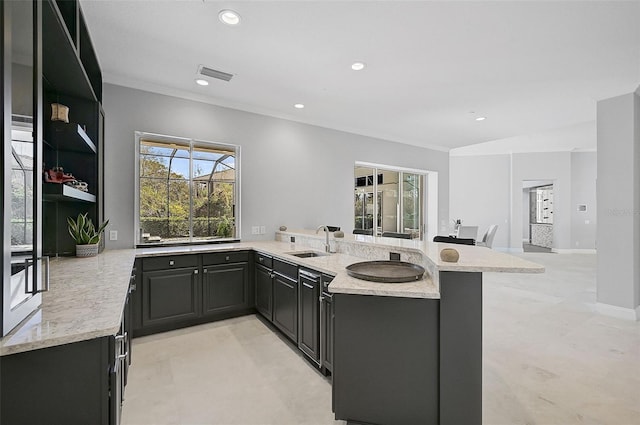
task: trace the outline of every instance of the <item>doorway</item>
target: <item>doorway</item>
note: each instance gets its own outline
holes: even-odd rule
[[[546,252],[551,253],[553,246],[553,207],[554,197],[553,192],[554,182],[551,180],[523,180],[522,185],[523,219],[523,252]]]

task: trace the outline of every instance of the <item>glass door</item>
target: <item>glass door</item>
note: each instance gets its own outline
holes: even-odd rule
[[[42,209],[41,194],[42,144],[41,140],[42,128],[40,113],[42,95],[40,34],[36,29],[41,28],[40,3],[31,1],[2,2],[2,20],[5,37],[3,41],[5,54],[2,63],[4,79],[12,84],[4,86],[3,135],[3,159],[4,183],[2,188],[4,208],[3,237],[3,300],[2,335],[5,335],[40,305],[43,279],[41,270],[49,268],[42,266],[41,226],[39,221]]]
[[[401,221],[403,233],[411,234],[411,238],[417,238],[422,239],[422,198],[423,176],[419,174],[406,173],[402,173],[402,210]]]

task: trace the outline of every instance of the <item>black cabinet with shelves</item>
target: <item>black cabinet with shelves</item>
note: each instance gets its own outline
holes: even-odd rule
[[[99,154],[103,152],[102,142],[101,113],[102,79],[100,69],[79,4],[77,0],[44,0],[43,5],[43,103],[44,131],[43,168],[48,171],[59,166],[76,179],[87,183],[87,193],[60,183],[43,182],[43,219],[45,231],[44,240],[44,252],[48,255],[74,255],[76,245],[67,232],[67,218],[76,216],[81,213],[87,213],[97,226],[104,220],[103,207],[100,203],[103,183]],[[52,107],[54,103],[67,106],[69,122],[55,121],[52,116]]]

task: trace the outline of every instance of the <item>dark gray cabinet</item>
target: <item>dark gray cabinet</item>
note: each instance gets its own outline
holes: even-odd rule
[[[255,269],[255,304],[257,311],[271,322],[273,321],[273,291],[274,275],[270,269],[257,263]]]
[[[0,424],[19,424],[42,425],[56,424],[75,425],[97,424],[102,425],[119,425],[127,374],[126,366],[129,362],[131,349],[129,328],[128,297],[125,304],[121,326],[117,335],[107,336],[4,356],[0,364],[0,373],[2,381]]]
[[[293,264],[276,259],[274,259],[273,264],[275,275],[274,279],[273,300],[273,324],[294,342],[298,343],[298,295],[297,266]]]
[[[136,264],[138,268],[142,264],[141,289],[133,293],[133,319],[134,335],[140,336],[227,318],[254,312],[254,286],[251,272],[252,258],[249,251],[225,251],[212,253],[158,256],[139,259]]]
[[[334,312],[332,295],[328,292],[327,285],[333,280],[333,276],[326,275],[322,274],[322,281],[321,308],[320,321],[321,319],[320,329],[320,337],[321,341],[320,345],[322,366],[325,371],[329,372],[333,372],[333,358]]]
[[[320,365],[320,318],[319,311],[321,276],[319,273],[306,269],[300,269],[299,274],[298,299],[298,345],[301,351],[314,361],[316,364]]]
[[[247,262],[242,262],[238,263],[203,266],[203,315],[214,315],[223,312],[249,308],[249,267]]]
[[[199,267],[188,267],[170,270],[145,271],[143,275],[142,320],[143,327],[158,325],[169,324],[195,318],[200,315],[201,295]]]

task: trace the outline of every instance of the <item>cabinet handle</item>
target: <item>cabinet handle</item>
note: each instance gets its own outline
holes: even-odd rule
[[[137,287],[137,285],[136,284],[132,284],[131,286],[130,284],[129,292],[130,294],[136,291]]]
[[[310,289],[314,289],[314,287],[313,286],[308,284],[305,282],[303,282],[303,286]]]
[[[229,261],[230,257],[228,256],[226,256],[226,261]]]
[[[196,268],[196,270],[194,270],[194,274],[196,275],[200,273],[199,272]]]
[[[36,286],[37,282],[33,282],[33,288],[29,290],[29,267],[34,264],[31,258],[25,259],[25,293],[34,295],[40,293],[49,291],[50,287],[50,275],[49,271],[50,265],[48,256],[43,256],[36,259],[44,261],[44,266],[43,268],[45,276],[44,277],[44,284],[42,289],[38,289]]]
[[[204,269],[203,272],[204,273],[208,273],[208,269]]]
[[[174,264],[174,260],[170,260],[169,263],[170,266],[173,266]]]

